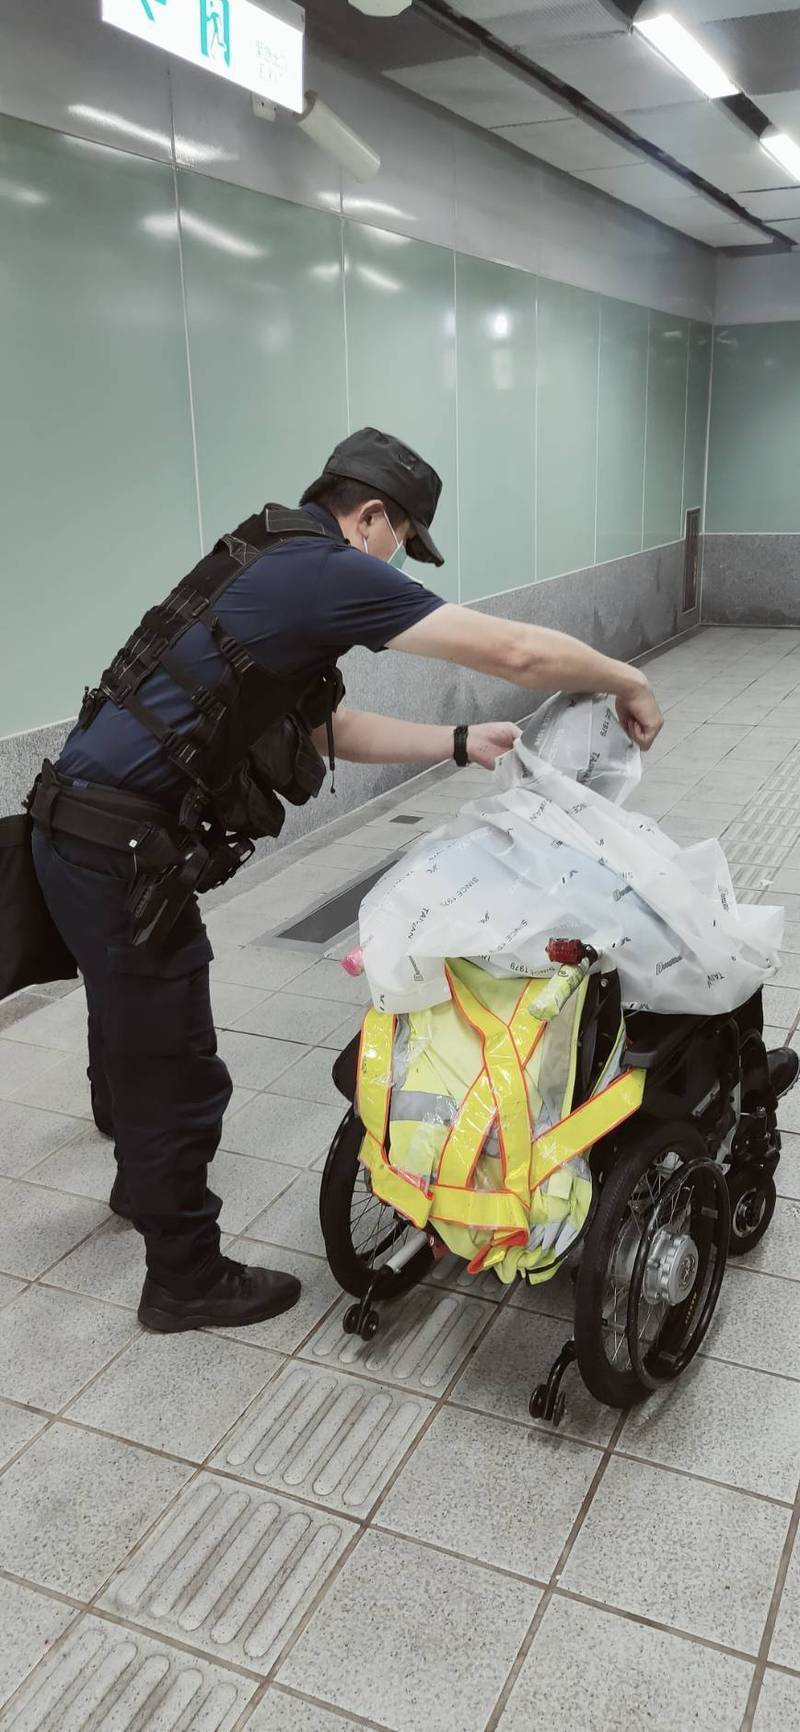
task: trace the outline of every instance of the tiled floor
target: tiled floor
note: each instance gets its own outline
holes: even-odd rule
[[[401,1732],[526,1732],[543,1718],[552,1732],[798,1732],[800,1713],[800,1091],[789,1101],[775,1225],[746,1268],[730,1269],[708,1349],[674,1390],[621,1419],[572,1385],[562,1433],[530,1424],[527,1395],[565,1336],[570,1284],[509,1292],[447,1264],[365,1345],[341,1332],[342,1301],[327,1269],[316,1215],[320,1163],[340,1115],[329,1065],[356,1025],[364,993],[336,964],[265,942],[265,933],[393,852],[456,803],[477,771],[450,785],[424,783],[397,796],[395,809],[421,815],[420,826],[393,826],[384,800],[296,867],[279,861],[210,913],[216,1016],[236,1088],[216,1171],[227,1233],[243,1260],[280,1262],[303,1276],[303,1303],[281,1320],[231,1335],[145,1336],[134,1315],[143,1269],[137,1234],[107,1214],[111,1154],[90,1123],[81,992],[53,997],[0,1036],[0,1705],[0,1732],[350,1732],[362,1726]],[[721,834],[742,896],[786,901],[784,966],[766,1001],[775,1041],[795,1034],[800,998],[800,631],[707,630],[656,659],[652,672],[669,724],[647,765],[639,803],[679,839]]]

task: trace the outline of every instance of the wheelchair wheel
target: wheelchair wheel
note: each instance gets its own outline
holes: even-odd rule
[[[751,1166],[728,1172],[727,1179],[731,1211],[731,1229],[729,1251],[730,1256],[741,1256],[751,1252],[764,1236],[772,1220],[777,1200],[775,1181],[772,1177]]]
[[[721,1169],[709,1159],[701,1135],[689,1123],[647,1123],[639,1119],[635,1136],[626,1135],[601,1187],[596,1215],[586,1240],[576,1288],[575,1339],[579,1371],[590,1393],[610,1407],[628,1408],[680,1374],[700,1347],[715,1309],[724,1273],[730,1227],[728,1190]]]
[[[372,1285],[372,1297],[377,1300],[397,1299],[425,1277],[433,1263],[433,1253],[427,1243],[397,1272],[382,1269],[388,1258],[401,1249],[402,1243],[416,1229],[372,1193],[368,1172],[358,1158],[365,1130],[352,1108],[341,1123],[330,1149],[323,1174],[320,1197],[320,1221],[329,1265],[337,1282],[348,1293],[360,1300]]]

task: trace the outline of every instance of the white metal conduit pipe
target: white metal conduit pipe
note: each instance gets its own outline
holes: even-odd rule
[[[325,103],[315,91],[305,92],[305,107],[296,124],[319,148],[332,157],[355,178],[364,182],[373,179],[380,169],[381,161],[379,154]]]

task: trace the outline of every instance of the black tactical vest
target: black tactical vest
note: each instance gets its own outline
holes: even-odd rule
[[[280,833],[285,814],[281,798],[300,805],[319,792],[325,776],[324,764],[310,737],[311,731],[325,725],[333,768],[332,717],[345,692],[336,663],[326,663],[301,673],[281,675],[260,668],[243,645],[223,628],[214,609],[230,584],[257,558],[295,536],[334,538],[331,532],[305,512],[270,504],[221,539],[159,606],[151,608],[102,676],[99,685],[85,694],[78,725],[86,729],[107,700],[128,710],[159,742],[161,751],[186,782],[180,822],[190,829],[205,820],[252,839]],[[138,695],[144,682],[159,666],[189,695],[195,717],[188,732],[170,728]],[[205,626],[226,666],[221,682],[212,688],[194,682],[175,648],[182,634],[196,622]]]

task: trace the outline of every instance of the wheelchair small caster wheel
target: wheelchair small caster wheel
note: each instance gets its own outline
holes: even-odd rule
[[[529,1402],[529,1414],[534,1419],[544,1419],[548,1421],[556,1428],[560,1425],[566,1411],[566,1396],[562,1391],[553,1396],[546,1384],[541,1384],[534,1389]]]
[[[379,1315],[377,1311],[371,1310],[367,1314],[363,1321],[360,1332],[362,1340],[366,1342],[371,1341],[378,1333],[380,1321]]]
[[[359,1322],[360,1308],[357,1304],[350,1307],[345,1314],[343,1320],[343,1328],[346,1333],[351,1334],[357,1333],[359,1329]]]
[[[773,1177],[754,1166],[744,1167],[728,1174],[727,1181],[731,1210],[731,1225],[729,1247],[729,1256],[748,1255],[763,1238],[772,1220],[776,1205],[776,1185]]]

